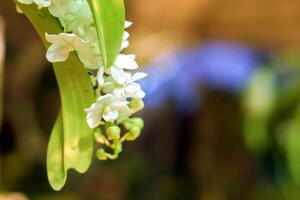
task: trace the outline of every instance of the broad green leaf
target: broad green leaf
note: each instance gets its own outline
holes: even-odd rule
[[[120,52],[123,36],[125,20],[125,8],[123,0],[88,0],[91,9],[93,14],[93,16],[97,30],[99,42],[100,47],[102,55],[102,61],[106,67],[110,67],[114,62],[117,56]]]
[[[66,175],[64,167],[64,143],[63,126],[63,122],[62,118],[61,113],[60,113],[56,121],[50,137],[47,152],[47,173],[49,181],[52,187],[56,190],[60,190],[65,183],[67,178]]]
[[[60,171],[56,168],[49,166],[53,161],[49,161],[48,170],[54,170],[47,173],[58,173],[55,180],[51,178],[49,180],[54,189],[60,189],[63,185],[65,181],[64,179],[67,173],[67,170],[72,168],[83,174],[87,170],[91,163],[93,151],[93,130],[88,127],[86,120],[86,116],[84,109],[90,106],[94,100],[94,94],[91,82],[82,64],[75,53],[72,53],[66,62],[53,64],[54,71],[56,76],[60,92],[62,109],[61,113],[62,117],[62,121],[58,119],[57,123],[62,123],[63,127],[63,150],[62,160],[63,159],[64,172]],[[36,30],[47,48],[49,45],[45,40],[45,33],[56,34],[62,32],[62,29],[57,19],[57,18],[52,17],[46,9],[39,10],[35,4],[30,5],[18,4],[20,8],[33,25]],[[49,159],[53,159],[55,155],[51,155],[51,152],[55,152],[50,148],[59,147],[62,140],[57,139],[59,132],[62,133],[61,125],[56,124],[52,133],[53,134],[48,153]],[[65,173],[65,176],[60,175]]]

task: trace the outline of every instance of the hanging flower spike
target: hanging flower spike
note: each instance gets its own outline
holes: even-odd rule
[[[132,26],[132,22],[125,21],[125,9],[124,0],[16,0],[20,3],[27,4],[36,4],[39,9],[47,7],[49,13],[45,9],[39,10],[34,6],[25,6],[19,5],[38,31],[40,36],[45,38],[50,43],[46,55],[48,61],[52,62],[57,76],[62,99],[62,110],[52,132],[48,147],[47,160],[47,171],[50,184],[56,190],[60,190],[66,182],[68,169],[72,168],[81,173],[85,172],[89,166],[92,159],[92,139],[103,146],[95,152],[99,160],[117,159],[123,148],[123,142],[136,140],[145,124],[141,118],[134,118],[130,116],[144,108],[143,100],[145,93],[137,82],[148,75],[141,72],[134,73],[130,72],[139,68],[134,55],[126,55],[121,53],[129,44],[129,33],[123,30]],[[67,88],[63,76],[68,76],[67,70],[72,68],[76,69],[68,79]],[[85,144],[85,151],[78,147],[79,143]],[[56,26],[42,26],[47,22]],[[84,85],[77,91],[72,89]],[[54,32],[58,34],[48,34],[44,32]],[[69,54],[74,51],[78,56]],[[38,18],[42,15],[48,16],[45,18]],[[94,94],[98,100],[94,102]],[[74,103],[69,107],[69,101]],[[85,142],[87,137],[90,143]],[[77,66],[72,66],[73,62]]]
[[[49,62],[55,63],[56,62],[63,62],[67,60],[69,56],[70,52],[75,51],[77,52],[79,58],[85,66],[91,69],[97,69],[99,65],[98,59],[95,56],[89,42],[83,40],[78,37],[77,35],[73,34],[65,33],[61,33],[57,35],[50,35],[46,33],[45,38],[46,36],[46,40],[52,44],[48,49],[46,56]]]

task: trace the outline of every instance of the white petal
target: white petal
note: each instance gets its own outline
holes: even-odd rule
[[[63,62],[67,60],[70,52],[68,47],[63,45],[52,44],[48,49],[46,55],[46,57],[48,61],[53,63],[58,62]]]
[[[100,125],[101,121],[101,114],[100,117],[96,117],[91,115],[88,115],[87,118],[87,122],[89,126],[91,129],[95,128]]]
[[[71,46],[74,46],[74,44],[79,37],[75,34],[71,33],[60,33],[58,36],[64,41]]]
[[[113,97],[113,95],[111,94],[105,94],[107,95],[103,95],[98,98],[97,101],[98,102],[102,103],[103,102],[104,103],[110,101]]]
[[[130,116],[132,114],[131,110],[128,106],[128,102],[120,102],[122,103],[118,103],[113,105],[114,109],[116,109],[118,111],[119,115],[119,119],[121,118]]]
[[[148,76],[147,74],[142,72],[137,72],[139,73],[135,73],[132,77],[132,81],[136,81],[144,78]]]
[[[126,72],[125,72],[121,69],[117,68],[113,66],[112,66],[110,70],[111,72],[112,77],[117,83],[122,85],[126,83],[126,80],[127,82],[130,78],[130,73]]]
[[[87,112],[87,122],[90,128],[94,128],[100,125],[101,120],[102,116],[101,115],[103,111],[103,109],[104,105],[103,107],[102,105],[98,103],[95,103],[91,105],[90,108],[86,109],[85,110],[86,114]]]
[[[139,91],[134,94],[131,95],[131,98],[143,99],[144,98],[146,94],[145,93],[141,88]]]
[[[123,87],[117,87],[119,88],[115,88],[113,91],[113,94],[118,97],[124,97],[125,95],[125,91]]]
[[[47,41],[53,44],[58,44],[65,45],[66,43],[66,42],[60,35],[52,34],[45,33],[45,37]]]
[[[104,77],[103,79],[104,71],[104,67],[102,67],[98,70],[97,74],[97,78],[98,84],[101,88],[103,86],[104,82]]]
[[[50,6],[51,2],[51,0],[34,0],[34,1],[38,6],[40,8],[46,7]]]
[[[65,13],[67,9],[68,5],[69,7],[70,0],[52,0],[51,3],[51,4],[48,8],[49,11],[53,16],[58,17],[62,17]]]
[[[125,21],[125,29],[130,27],[133,23],[129,21]]]
[[[99,68],[100,63],[95,55],[91,46],[90,43],[81,39],[78,36],[74,35],[77,37],[74,37],[71,44],[73,47],[77,52],[79,59],[84,63],[86,67],[91,69],[95,69]]]
[[[98,60],[96,56],[94,55],[93,51],[89,45],[83,45],[78,49],[76,49],[77,51],[78,56],[82,63],[85,64],[86,67],[90,69],[98,69],[100,64],[101,64]]]
[[[141,88],[141,86],[139,84],[135,83],[131,83],[129,84],[125,87],[125,91],[130,94],[133,94],[138,92]]]
[[[128,32],[124,31],[123,36],[123,41],[128,40],[129,36],[130,36]]]
[[[124,50],[124,49],[128,48],[129,44],[129,42],[127,41],[123,41],[121,46],[121,50],[120,51]]]
[[[119,54],[115,62],[115,66],[120,67],[118,68],[129,69],[137,69],[138,67],[138,65],[134,59],[135,58],[131,55],[129,55]]]
[[[117,84],[113,81],[109,82],[105,82],[102,87],[102,92],[106,94],[112,93],[114,89],[115,89]]]
[[[33,3],[33,0],[18,0],[19,3],[28,4],[28,5]]]
[[[109,112],[103,114],[103,119],[106,121],[111,122],[115,121],[118,117],[119,115],[117,111],[113,111]]]

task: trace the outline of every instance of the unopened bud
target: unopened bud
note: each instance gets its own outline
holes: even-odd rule
[[[131,119],[128,118],[128,119],[123,122],[123,124],[126,130],[130,130],[133,126],[134,128],[134,125],[131,120]]]
[[[142,118],[133,118],[131,119],[133,124],[135,124],[133,125],[139,127],[137,128],[143,129],[144,125],[144,122]]]
[[[97,129],[94,134],[95,141],[101,144],[105,144],[108,145],[110,144],[106,137],[103,135],[101,129]]]
[[[128,132],[123,136],[122,140],[133,141],[138,137],[139,137],[140,133],[141,133],[141,129],[137,127],[132,127],[134,128],[131,128],[129,132]]]
[[[114,150],[114,154],[117,158],[118,156],[122,151],[122,142],[119,140],[114,140],[113,145],[112,143],[112,147]]]
[[[129,104],[129,108],[131,109],[133,113],[135,113],[143,109],[144,107],[144,102],[140,99],[132,99]]]
[[[121,138],[120,137],[121,129],[117,126],[111,126],[107,128],[106,131],[107,136],[109,140],[113,140]]]
[[[99,149],[96,151],[96,155],[99,160],[107,160],[108,159],[107,154],[104,149],[100,148],[102,149]]]

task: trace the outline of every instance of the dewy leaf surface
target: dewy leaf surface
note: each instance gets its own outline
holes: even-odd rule
[[[86,120],[86,116],[84,109],[89,107],[94,102],[94,94],[91,82],[82,64],[75,53],[72,53],[67,61],[62,63],[54,63],[53,65],[59,88],[61,99],[61,117],[58,118],[53,130],[48,149],[47,163],[49,180],[53,188],[57,190],[61,189],[65,183],[67,174],[67,170],[72,168],[83,174],[89,167],[91,163],[93,152],[93,130],[88,127]],[[30,5],[18,4],[18,5],[32,24],[43,41],[46,47],[50,46],[45,40],[45,33],[56,34],[62,32],[62,29],[57,18],[50,15],[46,8],[39,10],[35,4]],[[61,154],[57,153],[62,150]]]
[[[117,56],[120,52],[123,37],[125,21],[125,8],[123,0],[88,0],[91,9],[93,14],[93,16],[97,30],[99,42],[102,55],[102,61],[106,67],[110,67],[114,62]]]

